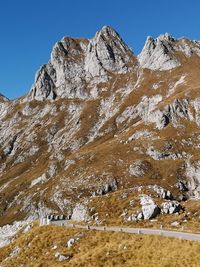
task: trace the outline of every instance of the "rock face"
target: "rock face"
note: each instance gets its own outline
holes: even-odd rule
[[[86,98],[91,96],[88,87],[88,83],[98,84],[99,82],[103,82],[109,79],[110,74],[116,74],[125,73],[133,69],[135,64],[135,60],[133,54],[115,30],[108,26],[104,26],[99,32],[97,32],[94,38],[90,40],[84,39],[74,39],[69,37],[65,37],[52,48],[51,59],[49,63],[41,67],[36,75],[35,82],[30,92],[29,99],[36,99],[41,101],[45,99],[55,100],[56,96],[70,98]]]
[[[146,41],[145,45],[142,51],[138,56],[138,60],[142,68],[147,68],[153,70],[165,71],[173,69],[181,65],[179,58],[176,56],[176,52],[181,52],[184,56],[189,57],[195,54],[200,55],[200,42],[190,41],[184,38],[177,40],[167,33],[159,36],[156,40],[151,37],[148,37]]]
[[[46,99],[55,99],[56,97],[56,93],[55,91],[56,87],[48,69],[48,67],[47,65],[43,65],[37,73],[35,79],[35,83],[33,86],[31,93],[31,98],[34,99],[40,100],[42,101]]]
[[[97,32],[94,38],[90,40],[89,44],[87,48],[85,63],[85,68],[88,78],[100,77],[105,75],[106,77],[108,72],[115,73],[126,73],[128,70],[133,68],[133,66],[130,66],[131,61],[132,53],[128,47],[123,41],[119,35],[111,27],[104,26],[101,31]]]
[[[9,99],[4,96],[5,95],[0,94],[0,117],[7,112],[7,110],[9,103]]]
[[[160,35],[155,41],[152,37],[148,37],[144,47],[138,58],[140,65],[144,68],[148,68],[152,70],[169,70],[174,68],[180,65],[179,61],[173,56],[173,44],[175,41],[173,37],[168,34],[163,34],[165,35]]]
[[[189,162],[187,162],[186,169],[187,185],[187,189],[188,189],[190,194],[193,198],[200,199],[200,161],[197,161],[192,164]]]
[[[16,222],[12,225],[5,225],[4,227],[0,227],[1,240],[0,241],[0,248],[5,246],[9,244],[12,239],[18,231],[27,225],[28,225],[29,222],[17,221],[19,222]]]

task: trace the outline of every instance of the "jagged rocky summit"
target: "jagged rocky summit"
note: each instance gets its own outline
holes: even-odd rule
[[[110,27],[106,26],[96,33],[95,37],[90,40],[86,39],[75,39],[68,37],[64,37],[61,41],[56,43],[52,50],[50,63],[42,66],[36,75],[35,82],[30,93],[30,99],[35,99],[39,100],[48,99],[55,99],[57,96],[71,98],[85,98],[93,96],[90,87],[97,83],[108,81],[110,74],[116,74],[125,73],[134,68],[135,60],[130,50],[115,30]]]
[[[139,63],[142,68],[147,68],[153,70],[162,70],[160,71],[169,70],[175,68],[181,65],[181,63],[179,59],[182,53],[185,57],[190,57],[194,54],[200,56],[200,42],[192,41],[188,40],[184,38],[177,40],[170,35],[171,34],[166,33],[166,34],[161,35],[156,39],[151,38],[153,37],[148,37],[144,47],[141,53],[139,54],[138,59]]]
[[[126,207],[127,212],[122,211],[124,221],[143,220],[175,213],[190,212],[188,202],[200,200],[200,128],[200,92],[199,88],[200,42],[184,38],[176,39],[168,34],[160,35],[156,40],[149,36],[142,51],[137,58],[113,28],[105,26],[91,39],[65,37],[54,45],[51,55],[50,61],[39,69],[36,75],[34,84],[28,94],[16,100],[11,101],[0,95],[0,207],[1,225],[21,219],[33,219],[44,214],[66,214],[74,218],[100,221],[115,215],[108,206],[109,216],[100,218],[95,211],[99,209],[106,196],[116,196],[116,205],[120,210],[129,197],[133,197],[131,204]],[[147,200],[145,204],[140,200],[142,196]],[[161,204],[159,198],[163,199]]]
[[[200,56],[200,42],[187,40],[185,37],[178,40],[167,34],[160,35],[156,40],[149,36],[142,51],[137,58],[134,55],[115,30],[108,26],[104,26],[91,40],[85,39],[76,39],[69,37],[64,37],[61,41],[56,43],[51,54],[51,59],[48,64],[42,66],[36,75],[34,84],[29,95],[29,99],[35,99],[39,100],[50,99],[55,99],[57,96],[71,98],[75,97],[80,98],[94,97],[99,94],[91,88],[95,84],[102,82],[108,81],[112,74],[120,74],[129,72],[138,69],[138,67],[161,71],[173,69],[180,66],[180,53],[187,57],[191,57],[193,53]]]

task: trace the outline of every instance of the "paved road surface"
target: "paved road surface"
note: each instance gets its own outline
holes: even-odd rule
[[[117,227],[91,226],[87,226],[75,224],[70,224],[69,221],[64,220],[60,220],[58,221],[52,221],[51,224],[53,224],[67,227],[74,228],[78,228],[92,230],[107,231],[122,232],[134,234],[140,234],[155,235],[159,235],[167,237],[173,237],[192,241],[196,241],[200,242],[200,234],[195,234],[183,232],[172,231],[160,229],[137,228],[123,228]]]

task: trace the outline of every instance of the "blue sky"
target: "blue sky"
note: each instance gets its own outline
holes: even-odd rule
[[[148,35],[155,37],[162,33],[168,32],[177,37],[186,36],[192,39],[200,40],[200,1],[196,0],[170,0],[166,1],[160,0],[101,0],[97,1],[93,0],[77,0],[73,1],[63,0],[0,0],[0,93],[1,93],[12,99],[25,94],[30,88],[34,80],[35,73],[42,64],[48,62],[52,46],[65,35],[90,38],[104,25],[110,25],[118,31],[124,40],[133,50],[136,55],[140,52]]]

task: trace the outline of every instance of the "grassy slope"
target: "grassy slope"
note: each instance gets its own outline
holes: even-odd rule
[[[0,249],[0,266],[5,267],[10,267],[23,266],[30,267],[71,266],[69,267],[78,266],[127,266],[149,266],[176,267],[180,266],[197,267],[200,261],[200,243],[156,236],[141,236],[122,233],[108,233],[93,231],[89,231],[73,229],[68,229],[55,226],[50,226],[36,227],[25,234],[23,234],[14,241],[10,246]],[[73,247],[69,248],[65,245],[69,239],[76,237],[80,237]],[[10,258],[8,257],[11,251],[17,247],[20,247],[20,252],[16,257]],[[55,256],[55,252],[59,252],[63,255],[68,256],[67,260],[60,262]],[[51,249],[56,245],[57,249]]]

